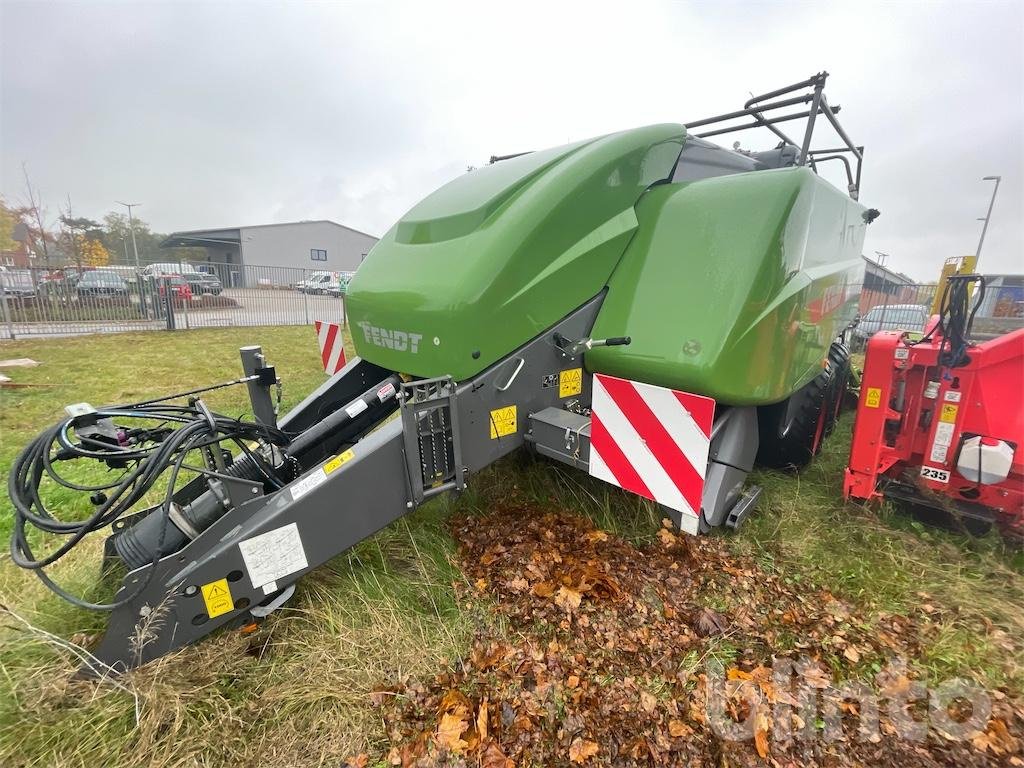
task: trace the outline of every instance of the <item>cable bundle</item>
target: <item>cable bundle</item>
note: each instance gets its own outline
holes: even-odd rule
[[[211,412],[201,400],[192,399],[186,406],[165,403],[184,395],[176,395],[151,401],[107,408],[66,418],[41,433],[17,457],[8,477],[8,491],[14,507],[14,528],[11,541],[11,557],[18,566],[34,571],[48,588],[75,605],[96,610],[113,610],[127,604],[145,589],[156,570],[151,568],[144,582],[129,596],[108,604],[90,602],[67,592],[43,571],[68,553],[88,534],[103,529],[128,512],[168,473],[167,488],[160,510],[162,525],[157,550],[163,544],[179,475],[183,469],[205,475],[217,475],[213,469],[186,464],[190,452],[200,450],[213,457],[212,451],[220,451],[222,442],[234,443],[256,468],[263,481],[278,489],[284,485],[268,462],[246,443],[256,440],[262,444],[285,445],[289,440],[281,431],[256,423],[230,418]],[[84,521],[62,522],[47,509],[40,496],[40,484],[45,475],[64,488],[89,493],[96,510]],[[102,461],[125,472],[109,484],[85,485],[68,480],[57,471],[54,463],[84,458]],[[68,539],[51,554],[37,558],[28,543],[27,526]],[[157,426],[139,424],[139,420],[156,421]],[[101,435],[88,428],[102,425]],[[134,419],[137,426],[127,427]]]
[[[984,301],[985,291],[985,279],[980,275],[954,275],[949,278],[942,295],[938,322],[918,343],[930,341],[937,329],[942,335],[938,358],[939,365],[949,368],[959,367],[967,362],[967,350],[970,345],[969,338],[975,315]],[[970,309],[970,300],[969,285],[973,282],[979,282],[979,291],[973,309]]]

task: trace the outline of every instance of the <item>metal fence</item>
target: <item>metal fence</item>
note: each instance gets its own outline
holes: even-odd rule
[[[219,263],[191,265],[174,261],[137,269],[133,266],[112,265],[95,268],[9,268],[0,275],[0,339],[31,337],[60,337],[94,333],[214,327],[311,324],[315,320],[346,322],[344,292],[347,282],[347,274],[286,267],[256,266]]]
[[[216,263],[194,265],[168,262],[139,269],[132,266],[113,265],[94,269],[10,269],[0,273],[0,338],[49,337],[128,331],[215,327],[311,324],[315,320],[346,322],[344,293],[348,275],[308,269]],[[902,285],[869,281],[844,292],[845,297],[832,295],[812,302],[811,314],[836,308],[840,303],[857,300],[856,310],[848,306],[847,313],[873,320],[864,327],[877,329],[912,325],[917,314],[906,307],[920,307],[930,315],[937,284]],[[982,311],[975,320],[975,337],[989,338],[1024,324],[1024,303],[1018,302],[1006,311],[1007,302],[985,302],[1000,309],[990,317]]]

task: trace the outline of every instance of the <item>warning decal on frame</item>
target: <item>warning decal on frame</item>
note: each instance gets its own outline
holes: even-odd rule
[[[292,523],[240,542],[238,546],[254,588],[258,588],[270,582],[307,568],[308,564],[296,523]]]
[[[229,585],[226,578],[202,585],[201,590],[209,618],[213,618],[232,611],[234,607]]]
[[[955,423],[958,411],[958,405],[943,404],[941,410],[940,421],[946,423]]]
[[[324,464],[323,469],[326,474],[332,473],[354,457],[354,453],[350,448]]]
[[[881,388],[877,387],[870,387],[866,389],[865,407],[873,408],[877,408],[880,406],[881,398]]]
[[[511,405],[506,407],[500,408],[490,411],[490,438],[493,439],[517,433],[517,405]]]
[[[562,398],[579,395],[582,389],[582,368],[567,369],[559,372],[559,397]]]

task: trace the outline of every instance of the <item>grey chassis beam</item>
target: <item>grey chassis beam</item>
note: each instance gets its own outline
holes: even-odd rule
[[[157,569],[146,588],[134,600],[114,611],[95,655],[117,672],[138,666],[198,640],[223,625],[247,621],[253,608],[271,603],[306,573],[358,543],[432,497],[432,488],[457,487],[456,477],[466,477],[522,446],[529,413],[575,400],[589,403],[589,377],[582,376],[582,359],[568,359],[555,341],[556,333],[574,340],[588,336],[603,298],[601,294],[470,381],[461,382],[435,406],[456,411],[454,419],[443,420],[440,429],[410,435],[407,417],[366,426],[362,438],[332,445],[325,455],[302,461],[303,474],[285,488],[265,496],[257,481],[243,487],[252,500],[236,505],[177,552],[128,573],[117,597],[129,595],[148,577],[150,567]],[[319,422],[346,403],[333,400],[340,393],[361,392],[367,383],[390,373],[355,360],[282,420],[282,428],[316,430]],[[432,476],[410,480],[424,469],[424,441],[429,437],[435,446],[457,441],[453,455],[464,459],[458,467],[432,462]],[[569,399],[559,396],[559,372],[579,369],[579,394]],[[493,431],[496,410],[516,408],[516,418]],[[413,428],[429,425],[427,411],[412,419]],[[216,585],[218,594],[212,607],[205,593]],[[412,382],[401,389],[406,397],[420,382]],[[403,412],[413,406],[403,402]]]

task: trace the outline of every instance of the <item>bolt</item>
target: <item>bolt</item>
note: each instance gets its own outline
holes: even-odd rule
[[[184,593],[187,596],[194,596],[198,591],[198,587],[195,585],[189,585],[185,588]]]
[[[254,486],[251,489],[253,495],[258,495],[259,493],[259,488]]]
[[[406,504],[406,508],[408,509],[412,509],[413,507],[414,506],[412,501],[407,501]]]

